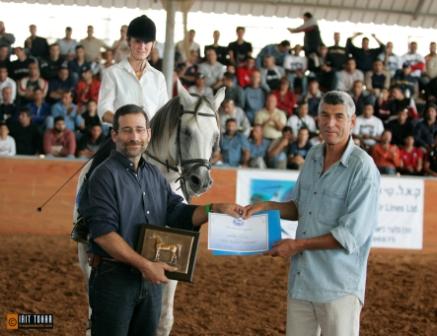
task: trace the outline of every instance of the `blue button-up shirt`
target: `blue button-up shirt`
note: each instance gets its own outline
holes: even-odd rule
[[[117,151],[113,151],[108,159],[102,162],[93,172],[89,180],[87,193],[88,201],[83,213],[87,221],[91,237],[91,251],[99,255],[109,257],[109,255],[94,242],[95,238],[111,232],[118,232],[133,249],[137,246],[140,224],[147,224],[176,227],[193,230],[192,219],[192,214],[196,206],[183,204],[183,199],[172,191],[168,183],[156,167],[141,159],[138,170],[134,170],[133,165],[127,158]]]
[[[378,197],[380,175],[371,157],[350,139],[346,149],[339,161],[322,174],[324,159],[324,145],[316,145],[308,154],[293,192],[292,198],[298,209],[298,224],[296,238],[303,239],[320,236],[331,233],[343,248],[337,249],[313,250],[305,251],[293,257],[289,277],[289,296],[296,299],[318,302],[328,302],[346,295],[355,295],[364,303],[367,262],[373,232],[377,224]]]

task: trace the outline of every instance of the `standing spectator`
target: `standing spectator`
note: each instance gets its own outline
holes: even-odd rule
[[[222,64],[227,64],[228,62],[227,58],[228,52],[228,51],[227,47],[219,45],[220,32],[216,29],[213,33],[213,44],[204,46],[204,55],[207,55],[207,51],[210,49],[214,49],[217,55],[217,60]]]
[[[57,77],[58,71],[66,60],[60,55],[60,49],[58,44],[55,43],[50,45],[49,50],[49,58],[41,60],[41,66],[40,64],[41,73],[42,77],[48,81],[49,81]]]
[[[82,136],[77,145],[77,156],[80,158],[89,158],[93,157],[105,140],[105,137],[103,133],[101,123],[94,123],[91,127],[87,128],[84,136]]]
[[[291,54],[286,56],[284,60],[284,64],[283,66],[286,72],[292,88],[295,93],[298,87],[300,87],[300,92],[305,95],[306,89],[305,76],[305,72],[307,69],[308,64],[307,63],[307,59],[305,56],[301,56],[301,51],[302,49],[300,45],[296,45],[293,49]]]
[[[16,149],[15,140],[10,136],[9,135],[9,129],[5,121],[0,121],[0,156],[15,156],[16,154]]]
[[[408,52],[404,55],[402,57],[402,64],[410,65],[411,69],[411,74],[413,77],[420,78],[425,68],[425,66],[424,57],[417,52],[417,42],[413,41],[409,43],[409,48]]]
[[[56,157],[73,158],[76,150],[76,140],[74,134],[70,129],[66,128],[66,125],[62,116],[57,116],[54,120],[54,127],[47,130],[44,135],[43,142],[43,150],[45,154],[49,157]]]
[[[223,82],[226,89],[225,92],[225,99],[232,100],[233,100],[236,106],[243,109],[244,107],[245,98],[243,89],[238,85],[236,84],[236,80],[235,75],[229,72],[225,72],[223,78]]]
[[[253,124],[255,119],[255,113],[263,108],[265,103],[265,93],[261,86],[261,76],[259,71],[255,70],[251,76],[251,84],[244,89],[244,100],[245,104],[244,106],[244,110],[251,124]]]
[[[264,138],[271,140],[274,140],[281,137],[282,132],[281,132],[287,121],[285,113],[277,108],[277,99],[275,94],[271,93],[267,95],[266,101],[265,108],[257,112],[255,116],[255,124],[262,125]]]
[[[93,36],[94,32],[94,28],[92,25],[88,25],[87,30],[87,37],[81,40],[79,44],[84,47],[85,54],[85,58],[87,62],[95,62],[99,63],[101,58],[101,49],[108,49],[105,43],[101,40]]]
[[[386,128],[392,132],[392,144],[396,145],[399,147],[403,145],[406,137],[413,134],[413,124],[408,116],[408,110],[405,108],[397,112],[396,119],[389,121]]]
[[[264,66],[264,62],[267,56],[271,56],[274,60],[274,64],[278,66],[283,66],[285,57],[289,54],[290,46],[290,41],[284,40],[278,44],[270,44],[266,46],[261,49],[256,58],[256,66],[260,69]]]
[[[359,116],[362,114],[364,106],[368,104],[373,105],[374,105],[375,101],[375,97],[367,92],[364,87],[363,82],[360,80],[356,80],[353,84],[352,90],[351,90],[350,94],[355,104],[356,110],[356,115]]]
[[[45,98],[47,94],[48,90],[48,83],[45,79],[40,76],[40,71],[37,62],[33,62],[29,64],[29,76],[23,78],[19,81],[18,90],[18,94],[20,98],[20,101],[23,105],[34,101],[35,89],[41,89]]]
[[[347,39],[346,48],[348,52],[352,54],[357,64],[357,68],[364,73],[371,70],[373,62],[377,59],[380,54],[384,52],[385,48],[384,44],[377,38],[375,34],[371,35],[379,45],[379,47],[371,49],[369,47],[369,40],[367,37],[363,37],[362,40],[361,48],[354,46],[353,41],[357,37],[363,34],[361,33],[355,33],[353,36]]]
[[[11,122],[13,122],[17,121],[18,115],[18,111],[17,104],[14,103],[12,95],[12,88],[7,86],[2,89],[1,94],[2,98],[2,102],[0,105],[0,121],[7,121],[8,125],[9,126]]]
[[[349,58],[346,63],[345,69],[337,73],[337,89],[343,91],[350,91],[352,88],[354,82],[358,80],[364,81],[364,76],[361,70],[356,68],[356,62],[354,58]]]
[[[84,68],[89,68],[91,69],[91,62],[87,62],[85,58],[85,50],[83,46],[82,45],[78,45],[75,49],[75,57],[68,64],[69,70],[72,77],[75,83],[80,79],[80,76]]]
[[[28,57],[22,47],[17,47],[13,49],[17,58],[17,59],[11,63],[10,68],[10,77],[16,81],[18,81],[17,82],[23,78],[28,76],[29,74],[29,67],[30,63],[33,63],[37,61],[34,58]]]
[[[220,129],[223,134],[226,129],[226,123],[228,119],[235,119],[237,126],[238,131],[242,133],[248,137],[250,133],[251,127],[250,123],[245,114],[243,110],[235,105],[233,99],[225,99],[222,104],[219,110]]]
[[[25,41],[24,47],[28,54],[39,59],[46,59],[49,55],[49,46],[46,39],[37,35],[37,28],[35,24],[30,24],[29,29],[30,35]]]
[[[237,66],[236,71],[236,75],[239,86],[243,88],[247,87],[250,83],[252,74],[255,71],[259,71],[256,67],[255,59],[251,58],[253,57],[248,57],[244,63],[241,63]]]
[[[339,71],[344,69],[344,65],[345,65],[348,58],[347,52],[345,47],[340,46],[340,33],[335,31],[334,36],[334,45],[328,47],[327,57],[326,58],[328,63],[332,66],[335,71]]]
[[[310,133],[316,133],[317,130],[314,118],[308,114],[309,110],[308,104],[305,100],[299,103],[297,111],[297,115],[292,115],[287,121],[287,126],[291,127],[293,134],[298,134],[299,129],[303,127],[307,128]]]
[[[244,40],[245,27],[239,26],[236,28],[237,40],[228,44],[228,49],[230,60],[230,62],[236,66],[240,65],[241,63],[245,63],[248,59],[248,58],[252,57],[252,44]]]
[[[126,25],[122,25],[120,29],[120,38],[114,42],[112,46],[112,50],[114,51],[114,58],[116,63],[118,63],[129,56],[130,51],[128,43],[127,34],[128,26]]]
[[[318,53],[313,53],[309,55],[309,64],[308,68],[312,73],[320,84],[323,91],[329,91],[334,89],[336,85],[336,73],[335,69],[331,66],[330,62],[327,57],[328,49],[323,44],[319,49]]]
[[[308,85],[308,92],[305,98],[308,104],[308,111],[309,115],[316,119],[318,115],[318,107],[322,97],[322,93],[319,87],[319,84],[317,80],[311,80]]]
[[[436,42],[431,42],[429,48],[429,54],[425,56],[425,72],[428,79],[429,80],[433,79],[437,77],[437,51],[436,53],[437,46]]]
[[[276,96],[277,100],[277,106],[280,110],[284,111],[287,117],[290,117],[293,113],[296,106],[296,98],[293,92],[290,88],[288,78],[284,77],[280,79],[279,89],[272,91],[272,93]]]
[[[426,109],[425,113],[425,117],[420,121],[417,124],[414,131],[414,135],[416,144],[416,146],[421,147],[426,150],[433,144],[435,135],[437,132],[437,123],[436,119],[437,113],[437,105],[429,105]]]
[[[365,82],[366,88],[369,92],[375,96],[379,95],[382,89],[389,89],[390,85],[390,75],[388,71],[384,69],[383,61],[376,59],[373,63],[372,71],[368,71],[365,75]]]
[[[262,87],[268,92],[279,89],[280,84],[280,80],[284,75],[284,70],[282,67],[275,64],[275,60],[273,56],[267,55],[264,60],[264,67],[260,69]]]
[[[422,175],[423,171],[422,172],[423,166],[423,152],[421,148],[414,146],[414,139],[413,135],[410,135],[405,138],[405,144],[400,150],[400,169],[399,169],[402,174],[411,175]]]
[[[17,92],[16,82],[8,76],[8,70],[6,66],[4,65],[0,65],[0,92],[6,87],[11,87],[12,101],[15,101]],[[3,102],[3,99],[0,94],[0,104],[4,103]]]
[[[213,90],[208,86],[206,86],[205,80],[205,76],[204,74],[200,72],[196,74],[195,78],[195,84],[188,89],[189,93],[194,94],[199,96],[203,96],[212,99],[213,97]]]
[[[206,62],[200,63],[198,71],[204,75],[205,75],[205,84],[212,89],[216,90],[223,85],[223,75],[225,71],[225,66],[217,61],[217,55],[214,49],[208,49],[206,56]]]
[[[18,121],[12,124],[10,128],[11,132],[11,136],[15,139],[16,147],[16,151],[18,155],[34,155],[40,153],[41,147],[41,134],[38,129],[36,125],[32,123],[31,115],[28,108],[20,108],[18,116]]]
[[[243,166],[247,166],[250,158],[249,145],[247,137],[243,134],[238,132],[236,119],[229,118],[226,123],[226,130],[220,138],[220,151],[219,160],[224,164],[233,167]]]
[[[255,124],[252,129],[249,139],[249,148],[250,156],[249,167],[263,169],[267,168],[265,160],[266,155],[268,149],[270,145],[270,141],[263,137],[263,129],[261,125]]]
[[[287,168],[288,160],[288,154],[289,146],[293,143],[294,139],[293,132],[289,126],[285,126],[282,130],[282,136],[276,140],[272,141],[267,152],[268,166],[275,169],[281,169],[285,170]]]
[[[305,55],[309,56],[308,55],[314,52],[317,52],[319,48],[323,43],[321,37],[317,21],[316,20],[311,13],[307,12],[303,14],[304,23],[302,25],[295,28],[287,28],[292,33],[297,33],[304,32],[304,47]]]
[[[65,37],[61,39],[58,39],[57,42],[60,48],[60,53],[62,57],[68,61],[71,61],[74,57],[75,56],[76,48],[78,44],[76,40],[72,38],[72,28],[70,27],[66,27],[65,30]]]
[[[364,106],[362,115],[356,118],[356,122],[352,132],[355,138],[359,139],[361,147],[365,148],[367,151],[380,141],[381,136],[384,130],[384,126],[381,120],[374,115],[374,108],[372,104],[367,103]]]
[[[75,95],[78,108],[79,112],[83,112],[87,103],[91,100],[98,101],[98,96],[100,88],[100,81],[94,78],[91,71],[91,67],[83,67],[82,70],[81,78],[76,85],[75,91]]]
[[[309,129],[305,127],[301,127],[298,132],[297,140],[291,144],[289,148],[288,159],[288,164],[287,168],[292,169],[301,169],[304,163],[306,157],[312,146],[309,141],[310,135]]]
[[[430,148],[427,155],[424,165],[424,170],[426,174],[435,177],[437,177],[437,132],[434,137],[434,142],[432,146]]]
[[[184,39],[176,43],[175,50],[177,54],[178,63],[179,62],[185,62],[188,58],[188,56],[192,50],[198,51],[197,52],[200,57],[200,45],[196,42],[194,40],[196,32],[194,29],[190,29],[187,33]]]
[[[51,107],[45,100],[43,92],[41,89],[37,88],[34,92],[34,101],[30,102],[27,106],[29,109],[31,114],[32,122],[34,125],[38,126],[41,131],[45,128],[46,122],[46,118],[50,115],[51,111]]]
[[[0,21],[0,47],[7,47],[8,54],[10,54],[10,49],[12,44],[14,44],[15,40],[15,38],[13,34],[9,33],[6,32],[5,26],[3,21]]]
[[[381,174],[395,175],[397,172],[397,170],[400,166],[400,155],[399,148],[395,145],[391,144],[392,135],[391,131],[386,129],[381,136],[381,143],[376,144],[373,148],[371,153],[376,165],[379,170]]]
[[[384,66],[385,68],[389,73],[392,78],[401,67],[402,65],[402,61],[400,57],[393,52],[393,43],[391,42],[387,42],[385,50],[385,52],[381,53],[378,58],[383,61]]]
[[[69,72],[68,66],[65,61],[60,67],[57,72],[57,76],[49,81],[49,86],[47,100],[50,104],[54,104],[60,101],[62,97],[63,92],[68,91],[72,91],[74,88],[74,81]]]

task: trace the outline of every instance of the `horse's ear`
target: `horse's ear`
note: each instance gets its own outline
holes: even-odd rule
[[[221,87],[217,92],[214,98],[213,106],[215,111],[219,111],[218,110],[225,97],[225,87]]]
[[[177,86],[178,96],[180,97],[181,103],[185,106],[190,106],[196,103],[196,98],[190,95],[190,94],[185,88],[179,80],[177,82]]]

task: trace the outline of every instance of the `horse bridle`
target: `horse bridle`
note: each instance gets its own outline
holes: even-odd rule
[[[185,114],[191,114],[196,116],[209,117],[215,118],[218,125],[218,119],[217,114],[213,114],[200,112],[198,111],[203,101],[210,105],[209,101],[202,96],[198,98],[194,111],[186,110],[180,105],[181,108],[178,117],[177,136],[176,140],[177,150],[177,154],[176,165],[172,165],[166,160],[165,162],[146,151],[146,155],[167,168],[167,172],[173,171],[179,174],[179,176],[175,182],[180,182],[181,188],[186,200],[191,200],[185,186],[185,182],[191,174],[191,172],[200,167],[204,167],[209,171],[211,168],[211,157],[209,160],[198,158],[186,160],[182,160],[182,153],[180,135],[181,131],[182,117]],[[211,156],[215,153],[213,149]],[[179,166],[183,168],[180,171]]]

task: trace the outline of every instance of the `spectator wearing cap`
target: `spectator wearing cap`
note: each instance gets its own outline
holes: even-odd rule
[[[68,63],[69,70],[72,77],[75,83],[80,79],[80,76],[82,72],[83,68],[91,68],[91,62],[87,62],[85,58],[85,50],[83,46],[82,45],[78,45],[75,49],[75,54],[74,58],[70,61]]]
[[[9,134],[9,129],[5,121],[0,121],[0,156],[12,156],[16,155],[16,148],[15,141]]]
[[[261,85],[265,91],[269,92],[274,90],[278,90],[280,86],[280,79],[285,75],[284,69],[280,66],[276,66],[274,57],[270,55],[267,55],[264,60],[264,67],[260,69],[261,75]]]
[[[25,40],[24,46],[28,54],[39,59],[46,59],[49,54],[49,46],[46,39],[37,35],[37,27],[35,24],[31,24],[29,27],[30,36]]]
[[[213,33],[213,43],[210,45],[206,45],[204,48],[204,55],[207,55],[207,50],[210,49],[214,49],[217,55],[217,60],[222,64],[227,64],[228,62],[228,58],[227,60],[228,55],[228,51],[227,47],[219,45],[220,32],[216,29]]]
[[[225,72],[223,78],[223,83],[226,89],[225,92],[225,99],[232,100],[234,101],[235,105],[243,109],[245,104],[244,98],[245,100],[245,98],[243,89],[238,85],[236,83],[236,78],[234,74],[230,72]]]
[[[41,134],[37,126],[32,122],[30,110],[25,107],[21,107],[18,114],[18,119],[16,122],[12,123],[10,127],[11,135],[15,140],[16,144],[16,151],[18,155],[33,155],[37,154],[41,152]]]
[[[341,46],[340,45],[340,33],[338,32],[334,32],[333,39],[334,37],[334,45],[328,47],[327,58],[326,56],[327,61],[332,67],[335,71],[340,71],[344,69],[344,66],[348,58],[348,54],[346,48]]]
[[[101,52],[103,48],[105,50],[109,48],[101,39],[94,37],[94,27],[91,25],[87,25],[87,37],[81,40],[79,44],[83,46],[85,51],[85,57],[87,62],[95,62],[99,63],[101,58]]]
[[[16,82],[8,76],[8,70],[6,66],[4,65],[0,65],[0,93],[5,87],[9,87],[11,88],[12,100],[14,101],[16,97],[17,91],[17,89]],[[0,104],[3,103],[3,99],[1,95],[0,96]]]
[[[317,21],[310,12],[306,12],[302,16],[304,23],[296,28],[287,28],[292,33],[297,33],[304,32],[304,47],[305,55],[309,56],[308,55],[314,52],[316,52],[323,43]]]
[[[76,141],[74,133],[66,127],[66,124],[62,116],[57,116],[54,120],[53,128],[46,130],[43,140],[43,151],[48,157],[69,158],[74,158],[76,150]]]
[[[87,104],[91,100],[98,101],[98,96],[100,88],[100,81],[92,76],[91,67],[85,66],[82,69],[81,77],[77,84],[76,83],[75,92],[76,101],[78,109],[81,114],[84,110]]]
[[[36,89],[41,89],[43,93],[44,97],[46,97],[48,90],[48,83],[45,79],[40,76],[40,72],[38,64],[35,62],[29,63],[29,75],[21,79],[18,84],[18,95],[20,99],[21,104],[26,104],[30,102],[34,101],[34,93]]]
[[[230,62],[236,66],[240,65],[248,60],[248,58],[252,57],[252,51],[253,51],[251,43],[244,40],[245,31],[245,27],[239,26],[236,28],[237,40],[228,44],[228,50]]]
[[[64,91],[71,91],[74,89],[75,83],[73,79],[70,75],[68,67],[67,62],[64,62],[60,67],[57,72],[57,76],[49,81],[49,86],[48,91],[47,100],[50,104],[54,104],[60,101],[60,100]]]
[[[18,82],[20,80],[25,77],[29,75],[29,64],[35,62],[36,62],[35,58],[27,56],[23,48],[19,47],[14,48],[14,50],[15,54],[18,58],[12,62],[9,69],[9,74],[11,78]]]
[[[384,52],[386,46],[377,38],[375,34],[371,35],[375,41],[379,44],[379,48],[369,48],[369,39],[366,37],[362,37],[361,48],[357,47],[353,44],[353,40],[357,37],[362,35],[362,33],[355,33],[354,35],[347,39],[346,48],[348,52],[353,56],[356,61],[358,69],[364,73],[371,70],[373,62],[377,59],[380,54]]]
[[[220,107],[219,110],[220,129],[222,133],[225,132],[226,125],[227,119],[235,119],[237,126],[238,131],[242,133],[247,136],[249,136],[251,128],[251,125],[244,112],[240,107],[236,106],[233,100],[225,98]]]
[[[290,47],[290,41],[284,40],[278,44],[271,44],[267,45],[261,49],[256,58],[256,64],[257,68],[261,69],[264,65],[264,61],[267,56],[271,56],[274,60],[274,64],[278,66],[283,66],[285,57],[288,55]]]
[[[188,91],[192,94],[205,97],[212,99],[214,95],[213,92],[212,88],[206,85],[206,81],[205,76],[204,74],[199,72],[195,76],[195,84],[189,87]]]
[[[75,56],[76,48],[78,44],[76,40],[72,38],[72,28],[70,27],[66,27],[65,30],[65,37],[61,39],[58,39],[57,42],[59,45],[60,49],[60,53],[66,60],[71,61]]]
[[[60,49],[58,43],[52,43],[49,48],[49,58],[41,60],[40,66],[41,72],[42,77],[48,81],[49,81],[57,77],[58,71],[64,64],[65,60],[60,54]]]
[[[296,104],[296,98],[293,92],[290,88],[289,82],[286,77],[282,77],[279,82],[279,88],[271,92],[276,96],[277,100],[277,105],[278,109],[283,110],[288,118],[293,115]]]
[[[46,119],[51,113],[51,106],[46,101],[43,93],[41,89],[36,89],[34,92],[34,101],[30,102],[27,106],[31,113],[32,123],[39,127],[40,131],[44,130],[46,123]]]
[[[113,117],[116,110],[120,107],[127,104],[136,104],[144,108],[150,119],[155,115],[156,111],[168,101],[168,94],[165,79],[162,73],[151,66],[147,60],[154,45],[156,38],[156,27],[153,21],[144,14],[132,20],[129,25],[127,33],[130,52],[129,56],[103,72],[99,94],[98,109],[98,114],[102,121],[112,124]]]
[[[225,71],[225,66],[217,61],[217,55],[214,49],[208,49],[206,56],[206,62],[199,64],[199,72],[205,76],[205,82],[206,86],[210,87],[211,89],[216,90],[223,85],[223,75]]]
[[[77,105],[73,103],[73,100],[71,91],[64,91],[60,101],[52,106],[51,114],[52,115],[48,117],[46,122],[49,129],[54,127],[54,120],[58,117],[62,117],[63,121],[67,128],[74,132],[84,130],[85,126],[84,120],[78,112]]]
[[[364,75],[362,71],[356,68],[356,62],[354,58],[349,58],[345,65],[345,69],[337,73],[337,89],[343,91],[351,91],[353,84],[356,80],[364,81]]]

